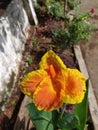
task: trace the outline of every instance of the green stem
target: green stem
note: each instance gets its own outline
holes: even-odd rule
[[[66,104],[65,103],[61,112],[60,118],[62,118],[63,115],[65,111]]]
[[[66,14],[67,8],[67,0],[65,0],[64,3],[64,16]]]

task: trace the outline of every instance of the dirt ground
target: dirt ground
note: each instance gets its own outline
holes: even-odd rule
[[[96,29],[92,34],[90,39],[88,40],[90,41],[86,41],[81,44],[80,44],[83,56],[87,67],[90,78],[94,89],[95,95],[98,103],[98,0],[92,0],[94,1],[86,0],[82,0],[82,8],[81,6],[82,11],[90,11],[92,7],[93,8],[95,9],[94,17],[91,20],[96,27]]]

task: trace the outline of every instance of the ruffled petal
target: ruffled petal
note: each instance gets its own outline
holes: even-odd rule
[[[63,69],[64,70],[65,69],[66,71],[66,66],[58,55],[57,55],[51,50],[49,51],[46,53],[45,53],[40,62],[40,68],[46,70],[48,70],[51,65],[53,66],[55,73],[57,73],[61,70]]]
[[[61,89],[56,86],[54,88],[54,85],[51,80],[49,76],[45,78],[40,84],[34,93],[34,97],[33,97],[35,105],[36,105],[39,110],[44,110],[48,111],[56,109],[62,105],[61,94],[60,96],[61,90]]]
[[[86,89],[86,79],[83,74],[76,69],[69,69],[68,67],[68,78],[66,83],[68,84],[66,84],[65,93],[64,102],[70,104],[76,104],[82,102],[82,100],[83,100]]]
[[[21,89],[23,93],[31,97],[32,98],[33,98],[33,94],[35,90],[43,79],[44,79],[45,76],[46,78],[47,73],[43,70],[40,69],[40,70],[33,71],[27,74],[23,79],[21,83]]]

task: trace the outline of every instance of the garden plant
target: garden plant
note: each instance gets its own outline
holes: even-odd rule
[[[55,22],[49,24],[55,28],[49,28],[46,34],[53,40],[48,39],[50,43],[44,44],[45,48],[44,53],[40,56],[40,60],[38,62],[38,67],[33,70],[33,68],[28,74],[27,72],[21,81],[20,85],[21,91],[32,99],[32,102],[26,106],[27,110],[29,111],[30,117],[36,129],[37,130],[85,130],[87,126],[88,114],[88,81],[84,75],[80,72],[78,68],[71,68],[66,65],[60,55],[62,53],[70,47],[72,50],[73,45],[82,40],[88,39],[92,30],[92,26],[88,19],[94,14],[94,9],[84,14],[79,10],[81,4],[81,0],[48,0],[44,1],[39,0],[36,7],[36,11],[38,18],[40,24],[40,19],[41,17],[49,18],[55,21],[61,26],[54,27],[52,24]],[[43,47],[39,39],[36,39],[36,35],[32,41],[33,46],[34,50],[43,49]],[[30,56],[27,60],[29,65],[33,64],[34,59]],[[41,29],[39,25],[37,28],[40,33]],[[43,43],[46,39],[42,39]],[[47,26],[44,27],[48,28]],[[43,23],[43,19],[42,20]]]

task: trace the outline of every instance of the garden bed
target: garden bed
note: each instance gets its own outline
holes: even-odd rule
[[[56,19],[50,15],[44,14],[45,13],[40,13],[38,16],[38,18],[40,22],[38,27],[36,27],[32,26],[29,31],[30,35],[25,46],[25,50],[23,54],[23,58],[21,62],[20,71],[19,69],[19,74],[17,77],[17,81],[11,93],[12,93],[10,98],[6,104],[6,108],[2,115],[4,118],[3,124],[2,127],[3,130],[28,130],[33,130],[35,129],[33,125],[30,120],[29,115],[25,107],[29,102],[31,102],[30,98],[29,98],[22,93],[21,94],[20,86],[20,82],[24,75],[30,71],[38,69],[38,65],[41,58],[48,50],[52,50],[58,54],[67,66],[67,67],[72,68],[78,68],[87,78],[89,77],[87,71],[79,46],[67,45],[62,44],[62,41],[57,37],[54,36],[58,35],[58,29],[60,29],[63,31],[64,31],[66,24],[65,20],[62,18],[59,20]],[[89,112],[90,110],[89,116],[90,116],[92,120],[91,123],[89,120],[88,125],[88,130],[97,130],[98,125],[97,120],[98,122],[98,113],[96,100],[94,95],[91,83],[90,81],[89,94]],[[93,126],[94,124],[94,128]]]
[[[36,29],[31,27],[30,32],[30,37],[27,41],[26,47],[24,52],[23,55],[23,59],[21,63],[20,70],[16,84],[12,91],[12,95],[9,100],[6,107],[6,112],[7,116],[5,116],[4,129],[2,130],[9,130],[7,129],[14,130],[21,129],[25,130],[29,130],[34,129],[32,122],[31,123],[29,115],[25,107],[29,102],[31,102],[30,98],[27,98],[29,97],[23,95],[20,90],[20,82],[23,76],[27,73],[38,68],[38,64],[42,56],[46,51],[50,50],[52,46],[49,43],[50,40],[51,42],[51,38],[50,36],[48,31],[50,31],[50,27],[51,27],[51,29],[53,24],[48,23],[50,24],[46,24],[45,26],[42,27],[42,26]],[[78,45],[77,45],[73,47],[69,47],[65,50],[63,50],[60,54],[58,47],[53,48],[56,53],[62,58],[67,66],[68,67],[73,68],[77,68],[79,69],[88,77],[87,71],[81,55],[81,51]],[[93,130],[95,127],[95,130],[96,130],[96,118],[97,120],[96,114],[92,109],[96,110],[97,112],[97,108],[94,104],[94,109],[91,104],[90,107],[90,111],[91,117],[93,120],[93,124],[92,121],[87,123],[89,124],[89,130]],[[91,90],[90,90],[91,92],[89,96],[90,98],[90,104],[94,98],[92,100],[92,96],[90,95],[94,95],[93,91]],[[45,38],[45,36],[49,36],[49,38]],[[57,21],[55,21],[56,25],[57,28]],[[33,39],[33,44],[32,41],[32,37]],[[94,123],[94,127],[93,129],[93,125]],[[47,25],[47,29],[46,26],[46,25]],[[44,41],[45,43],[42,42]],[[93,102],[95,105],[94,101]],[[35,41],[35,45],[34,43]],[[50,20],[49,21],[50,23]]]
[[[25,107],[27,104],[31,102],[31,99],[29,97],[25,96],[18,90],[18,93],[16,93],[12,94],[12,96],[8,104],[6,109],[7,117],[5,115],[5,122],[3,122],[7,125],[4,126],[4,130],[9,130],[7,129],[14,130],[20,129],[27,130],[35,130],[35,129],[31,121],[30,122],[30,118],[27,110]],[[97,109],[97,105],[94,93],[93,92],[92,86],[90,81],[89,90],[89,112],[90,110],[89,117],[90,115],[92,120],[89,120],[88,123],[88,129],[86,130],[97,130],[97,117],[98,119],[97,112],[98,112]],[[75,55],[75,56],[77,60],[79,69],[88,77],[89,77],[88,74],[83,58],[81,54],[82,54],[79,46],[77,44],[75,47],[74,45]],[[15,105],[15,101],[17,102]],[[13,100],[12,98],[13,96]]]
[[[72,68],[76,68],[77,66],[77,62],[74,55],[74,51],[72,47],[67,48],[69,49],[64,50],[61,52],[59,52],[59,45],[51,44],[51,41],[54,40],[54,37],[52,37],[51,33],[53,29],[58,28],[56,27],[62,26],[63,20],[61,24],[59,21],[53,19],[53,22],[50,16],[50,18],[46,20],[48,21],[42,20],[46,22],[44,23],[43,21],[36,30],[36,27],[31,27],[29,31],[30,34],[26,44],[25,50],[23,54],[23,59],[22,59],[20,68],[19,73],[17,77],[17,81],[14,88],[13,89],[11,93],[11,96],[6,104],[6,109],[7,117],[5,121],[6,124],[4,129],[6,130],[7,129],[17,129],[17,127],[21,127],[19,129],[22,127],[26,127],[24,128],[26,129],[28,122],[28,114],[25,114],[25,118],[23,113],[27,113],[25,106],[29,101],[30,99],[23,95],[20,90],[20,82],[24,75],[29,72],[33,70],[36,70],[38,67],[39,62],[44,53],[51,49],[53,49],[64,61],[67,66],[68,67]],[[18,113],[19,111],[19,115]],[[14,127],[15,124],[15,128]],[[8,122],[10,123],[7,123]],[[24,123],[25,122],[27,123]]]

